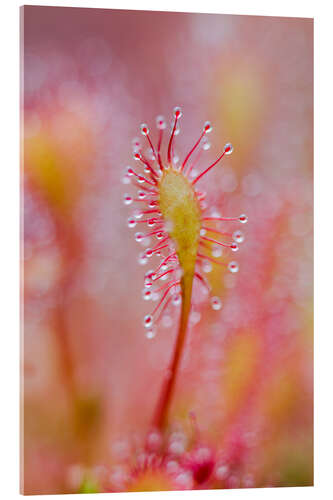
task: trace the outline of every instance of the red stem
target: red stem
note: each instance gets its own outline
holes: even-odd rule
[[[153,426],[162,430],[166,424],[168,416],[170,404],[172,400],[180,361],[186,335],[187,327],[191,305],[191,301],[193,278],[193,273],[187,273],[181,278],[182,300],[182,307],[179,328],[177,338],[172,357],[171,362],[165,376],[161,393],[160,398],[158,402],[153,421]]]

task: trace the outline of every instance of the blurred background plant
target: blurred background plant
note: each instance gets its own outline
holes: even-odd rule
[[[22,48],[24,57],[24,169],[21,181],[24,192],[24,263],[23,456],[23,491],[28,494],[97,491],[311,485],[313,480],[312,461],[312,321],[313,107],[313,23],[308,19],[168,13],[44,7],[24,7]],[[166,436],[156,436],[147,448],[150,421],[177,330],[171,315],[153,340],[146,339],[141,322],[147,308],[141,296],[143,267],[137,265],[137,246],[127,228],[128,211],[122,204],[124,187],[120,180],[131,161],[130,143],[142,121],[152,122],[159,112],[167,116],[175,104],[181,105],[187,121],[175,146],[180,157],[187,152],[205,118],[213,122],[212,151],[204,154],[213,159],[226,141],[230,139],[236,151],[202,183],[211,205],[227,214],[247,213],[252,228],[244,227],[246,242],[237,256],[240,268],[238,275],[225,273],[213,265],[209,277],[215,294],[222,296],[223,309],[212,312],[198,296],[181,368],[182,373],[171,409],[174,423]],[[194,413],[197,429],[195,440],[189,412]]]

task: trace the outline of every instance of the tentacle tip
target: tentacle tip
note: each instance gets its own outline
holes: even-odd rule
[[[152,315],[149,314],[145,316],[143,322],[144,327],[148,329],[148,328],[150,329],[152,327],[153,323],[153,319]]]
[[[166,127],[166,123],[165,119],[162,115],[158,115],[156,118],[156,126],[158,130],[164,130]]]
[[[226,143],[224,147],[224,151],[225,155],[229,155],[233,153],[233,147],[231,143]]]
[[[149,133],[149,129],[147,125],[148,124],[143,123],[142,125],[141,123],[140,130],[142,135],[147,136]]]
[[[211,132],[212,130],[212,126],[210,122],[208,121],[206,121],[204,125],[203,130],[206,134]]]
[[[243,214],[241,215],[240,215],[238,219],[239,221],[240,222],[244,224],[248,222],[248,219],[247,215]]]
[[[175,106],[173,111],[174,115],[175,118],[178,119],[182,116],[182,111],[180,107],[179,106]]]

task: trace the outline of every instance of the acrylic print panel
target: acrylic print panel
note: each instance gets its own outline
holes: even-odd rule
[[[312,19],[217,15],[29,6],[22,8],[23,110],[24,292],[22,411],[22,493],[33,494],[302,486],[313,485],[312,282],[313,28]]]

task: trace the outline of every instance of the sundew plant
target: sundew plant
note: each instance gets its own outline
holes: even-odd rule
[[[151,313],[145,316],[143,322],[148,340],[154,338],[159,321],[172,302],[174,306],[181,305],[177,340],[170,366],[167,370],[166,380],[152,424],[159,429],[164,427],[182,353],[191,309],[193,283],[196,279],[204,289],[214,310],[219,310],[222,306],[221,298],[211,295],[211,288],[205,276],[205,271],[210,270],[212,262],[228,268],[231,273],[238,272],[238,264],[233,259],[227,263],[223,260],[218,261],[211,255],[214,251],[218,254],[221,247],[237,253],[239,244],[244,240],[243,232],[237,230],[227,232],[216,227],[220,222],[239,223],[247,223],[247,217],[244,213],[237,217],[228,217],[217,214],[211,216],[209,205],[206,201],[206,193],[197,187],[201,178],[220,162],[225,155],[230,155],[233,151],[233,146],[229,143],[225,144],[222,152],[216,160],[199,173],[197,167],[203,150],[208,150],[210,146],[205,136],[213,130],[210,122],[206,122],[198,139],[181,163],[174,151],[174,141],[179,132],[179,123],[182,113],[180,107],[175,107],[170,136],[168,140],[166,160],[162,159],[161,148],[166,122],[162,115],[155,118],[158,131],[158,146],[154,148],[147,124],[141,124],[141,133],[148,141],[148,151],[144,152],[138,140],[134,139],[134,160],[138,161],[141,168],[138,172],[129,166],[123,181],[126,183],[133,179],[133,184],[139,189],[134,197],[126,193],[124,197],[124,204],[131,205],[134,201],[139,207],[128,220],[128,227],[133,228],[144,224],[149,232],[135,232],[135,239],[139,243],[150,237],[156,244],[139,255],[139,263],[144,265],[154,256],[161,257],[156,269],[146,272],[144,282],[143,299],[158,302]]]
[[[21,492],[29,495],[46,494],[310,486],[313,482],[313,136],[313,24],[312,19],[27,6],[21,8],[22,102],[22,275]]]

